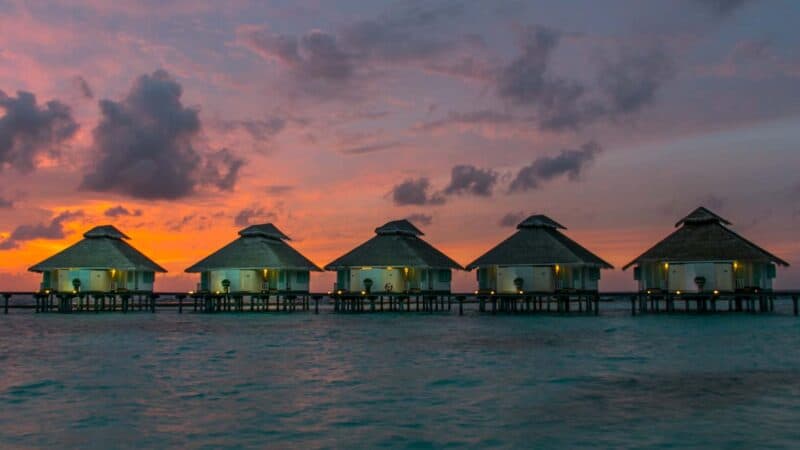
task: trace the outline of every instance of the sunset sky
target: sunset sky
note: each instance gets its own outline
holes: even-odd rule
[[[673,230],[673,223],[701,204],[733,222],[734,229],[793,264],[778,272],[777,288],[800,288],[800,2],[790,0],[422,1],[394,2],[366,1],[66,1],[58,3],[0,0],[0,289],[35,290],[40,279],[26,268],[77,240],[90,227],[110,222],[132,237],[131,243],[170,271],[157,279],[157,290],[192,290],[197,280],[182,270],[236,237],[236,232],[248,224],[272,222],[292,238],[295,247],[321,266],[372,236],[374,228],[391,219],[410,218],[426,233],[425,239],[465,265],[513,232],[515,225],[530,213],[544,213],[569,228],[565,233],[619,268]],[[632,272],[605,271],[601,289],[633,289]],[[474,289],[474,272],[454,276],[454,290]],[[333,274],[312,275],[313,290],[328,290]]]

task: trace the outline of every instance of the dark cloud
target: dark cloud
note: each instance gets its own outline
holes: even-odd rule
[[[51,240],[65,238],[65,233],[64,224],[68,221],[85,216],[82,210],[76,211],[65,211],[55,216],[49,223],[27,224],[20,225],[13,230],[8,238],[0,243],[0,250],[5,250],[18,248],[20,243],[37,239],[47,239]]]
[[[338,82],[349,80],[354,73],[354,63],[351,56],[343,50],[334,35],[318,30],[312,30],[299,38],[294,36],[273,33],[265,29],[251,29],[242,33],[245,43],[266,58],[271,59],[291,68],[296,75],[304,78],[326,80]]]
[[[518,212],[510,212],[501,217],[499,221],[498,220],[498,225],[502,227],[516,227],[520,223],[526,218],[526,214],[520,211]]]
[[[656,92],[663,83],[674,75],[674,65],[671,56],[663,49],[658,47],[645,49],[626,49],[621,52],[619,58],[615,61],[604,65],[599,74],[598,81],[602,91],[608,96],[610,103],[608,110],[613,113],[620,114],[627,114],[637,112],[654,101]]]
[[[515,104],[532,108],[535,112],[535,119],[540,129],[554,131],[575,130],[602,119],[613,119],[620,115],[634,114],[654,101],[657,90],[674,74],[673,56],[657,45],[631,45],[621,49],[615,58],[604,62],[597,73],[597,89],[577,81],[551,74],[550,60],[560,41],[562,35],[559,31],[535,25],[527,29],[520,39],[521,55],[499,70],[496,81],[498,96]]]
[[[0,196],[0,209],[10,209],[14,207],[14,201]]]
[[[94,97],[93,91],[90,86],[88,82],[81,76],[77,76],[72,79],[72,83],[74,87],[80,94],[83,98],[88,99],[93,99]]]
[[[341,90],[324,89],[325,85],[339,88],[345,86],[364,87],[364,77],[377,72],[381,66],[411,66],[452,76],[467,77],[487,77],[486,65],[478,61],[469,61],[459,49],[470,49],[485,45],[482,39],[474,34],[466,33],[456,38],[441,38],[440,23],[461,13],[463,6],[461,1],[432,2],[413,1],[402,2],[377,18],[354,21],[343,26],[334,32],[312,30],[300,36],[275,33],[266,28],[245,27],[239,30],[240,41],[265,58],[274,61],[291,70],[295,81],[303,82],[304,92],[309,93],[341,94]],[[323,82],[323,87],[318,84],[309,85],[308,81]],[[352,83],[353,79],[360,76],[360,83]]]
[[[423,131],[430,131],[445,128],[451,125],[477,125],[481,124],[496,125],[504,124],[514,122],[514,118],[511,114],[489,110],[478,110],[478,111],[459,113],[460,112],[450,112],[445,118],[427,122],[415,127],[415,129]]]
[[[433,5],[429,2],[407,2],[376,19],[361,20],[344,27],[340,33],[342,40],[359,59],[366,60],[378,60],[399,63],[429,59],[438,56],[447,51],[452,49],[455,44],[449,41],[443,41],[431,38],[424,31],[434,28],[441,20],[453,17],[461,13],[463,7],[460,2],[449,2]]]
[[[531,164],[522,168],[515,177],[510,186],[510,192],[523,191],[540,188],[542,183],[556,178],[565,175],[571,180],[576,180],[582,172],[596,157],[602,150],[600,145],[592,141],[583,145],[578,149],[564,149],[557,155],[553,157],[546,156],[538,158]]]
[[[392,149],[402,145],[402,142],[397,141],[395,142],[377,143],[348,148],[339,151],[344,154],[355,155],[370,153],[386,150]]]
[[[270,139],[285,129],[287,125],[287,119],[282,117],[273,117],[263,120],[252,120],[254,119],[244,120],[221,121],[219,125],[223,131],[242,130],[248,134],[255,140],[264,141]]]
[[[558,130],[573,128],[578,128],[585,123],[593,121],[604,113],[604,107],[597,102],[585,99],[586,89],[580,82],[557,77],[551,74],[549,70],[550,59],[561,38],[559,31],[539,26],[534,26],[527,29],[520,39],[522,54],[501,70],[497,78],[498,95],[518,105],[532,106],[537,111],[537,119],[541,129]]]
[[[723,16],[729,14],[748,3],[752,3],[752,0],[692,0],[696,3],[708,9],[712,12]]]
[[[444,193],[449,195],[454,194],[469,194],[479,196],[487,197],[492,195],[493,189],[498,179],[498,173],[490,169],[481,169],[471,165],[457,165],[452,168],[451,175],[451,180],[448,186],[444,189]]]
[[[421,225],[425,226],[433,224],[433,216],[422,213],[413,213],[406,217],[406,219],[417,225]]]
[[[182,106],[182,86],[165,71],[159,70],[150,75],[143,75],[138,78],[125,98],[118,102],[107,100],[100,100],[101,120],[93,132],[94,146],[97,156],[96,163],[84,177],[81,187],[86,190],[117,193],[143,199],[175,199],[191,195],[201,186],[208,185],[223,190],[232,190],[243,162],[226,149],[206,155],[199,152],[194,145],[202,130],[198,109]]]
[[[222,191],[232,191],[238,179],[240,170],[244,165],[244,161],[236,156],[228,149],[222,149],[208,154],[205,161],[202,179]]]
[[[126,216],[139,217],[143,214],[141,209],[130,210],[120,205],[113,207],[108,209],[103,212],[106,217],[116,218]]]
[[[547,89],[550,82],[547,78],[547,72],[551,55],[559,43],[561,33],[548,27],[535,26],[526,30],[520,41],[522,49],[522,54],[501,70],[497,80],[499,95],[520,104],[530,104],[537,103]]]
[[[236,226],[243,227],[266,221],[275,220],[276,216],[274,212],[269,212],[262,208],[258,207],[253,207],[249,208],[246,208],[238,212],[234,217],[234,223]]]
[[[264,187],[264,192],[268,195],[280,195],[287,194],[295,189],[294,186],[286,185],[272,185]]]
[[[445,198],[439,193],[434,192],[429,193],[431,187],[429,179],[425,177],[415,179],[408,179],[395,186],[392,191],[392,196],[393,200],[396,205],[436,205],[445,203]]]
[[[79,126],[74,119],[70,107],[58,101],[52,100],[43,105],[38,105],[35,95],[29,92],[19,91],[16,97],[11,97],[0,89],[0,108],[5,114],[0,117],[0,168],[8,166],[23,172],[29,172],[35,169],[37,158],[42,155],[55,157],[60,154],[59,147],[64,145],[77,131]]]

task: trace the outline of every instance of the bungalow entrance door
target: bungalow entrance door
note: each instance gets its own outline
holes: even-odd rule
[[[672,264],[669,266],[668,281],[668,291],[676,291],[684,289],[686,275],[685,272],[685,266],[682,264]]]
[[[532,290],[538,292],[552,292],[554,289],[554,282],[553,278],[554,270],[553,266],[533,266],[533,283]]]
[[[729,292],[734,290],[733,271],[732,263],[715,263],[715,289],[724,292]]]

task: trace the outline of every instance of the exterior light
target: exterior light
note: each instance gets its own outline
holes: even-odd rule
[[[361,295],[364,296],[362,295],[366,295],[366,291],[361,291]]]
[[[389,271],[393,270],[393,267],[389,266],[385,269]]]
[[[719,295],[719,290],[715,290],[713,291],[714,295]]]
[[[677,291],[676,292],[677,295],[681,295],[681,291],[679,290]]]
[[[364,266],[366,267],[361,267],[361,270],[370,270],[373,268],[369,266]]]
[[[738,269],[738,263],[734,261],[733,264],[733,269],[736,270]]]
[[[647,290],[647,294],[650,295],[651,293],[651,291],[649,290]]]
[[[475,295],[478,295],[479,293],[478,289],[477,291],[476,289],[474,292]]]
[[[495,295],[495,291],[493,289],[491,292],[490,290],[490,295]]]
[[[111,275],[112,279],[114,277],[116,273],[116,269],[113,269],[112,267],[111,271]]]
[[[327,291],[327,295],[331,295],[332,293],[332,291]]]
[[[664,263],[664,269],[667,270],[669,269],[669,263]]]
[[[521,291],[518,291],[519,294],[523,294],[523,291],[519,290]]]
[[[220,293],[220,291],[216,291],[216,294],[219,295]]]
[[[337,292],[337,295],[341,295],[342,293],[341,289],[340,291],[339,289]]]
[[[559,265],[555,265],[555,271],[557,274],[560,270],[560,266]]]

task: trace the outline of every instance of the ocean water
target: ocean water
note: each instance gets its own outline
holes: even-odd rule
[[[359,315],[311,314],[178,314],[172,309],[157,313],[41,315],[19,310],[0,318],[0,449],[108,448],[440,448],[444,447],[499,448],[660,448],[787,448],[800,446],[800,320],[790,315],[657,315],[629,317],[621,304],[615,312],[606,310],[600,317],[512,316],[383,313]]]

